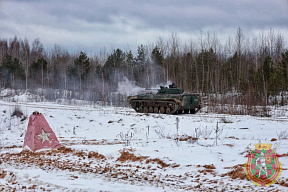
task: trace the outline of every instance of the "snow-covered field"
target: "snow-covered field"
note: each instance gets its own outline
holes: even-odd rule
[[[91,106],[73,106],[42,102],[9,102],[1,100],[0,105],[0,191],[140,191],[278,191],[288,191],[288,111],[284,108],[270,117],[235,116],[200,112],[195,115],[189,114],[182,115],[140,114],[129,108],[122,108]],[[244,164],[248,158],[244,156],[255,148],[254,144],[261,143],[272,143],[272,148],[279,154],[283,156],[278,159],[282,162],[283,168],[279,182],[267,187],[259,187],[247,180],[244,171]],[[22,148],[27,128],[29,117],[35,109],[43,114],[55,133],[62,146],[58,149],[48,150],[41,150],[33,153]],[[12,116],[16,107],[24,113],[21,117]],[[220,131],[216,134],[214,130],[218,127]]]

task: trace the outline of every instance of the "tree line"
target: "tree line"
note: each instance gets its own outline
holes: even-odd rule
[[[27,39],[20,39],[16,37],[8,40],[0,37],[0,88],[7,88],[29,90],[40,88],[45,89],[57,89],[73,91],[79,94],[90,92],[97,94],[97,100],[104,99],[106,94],[117,91],[117,83],[127,78],[138,86],[147,88],[164,83],[170,80],[187,92],[195,92],[203,95],[208,94],[224,95],[230,93],[235,93],[241,100],[240,104],[259,105],[267,105],[270,97],[287,93],[288,85],[288,51],[285,46],[285,38],[280,34],[276,34],[271,28],[267,33],[261,32],[258,36],[251,39],[245,36],[241,28],[238,28],[234,37],[228,36],[225,42],[221,41],[215,32],[199,33],[198,38],[183,42],[176,33],[172,33],[168,39],[160,38],[156,42],[145,45],[139,45],[136,51],[116,49],[109,52],[103,50],[88,57],[85,52],[75,53],[70,53],[65,49],[57,45],[47,51],[37,37],[30,45]],[[288,101],[284,98],[282,104]]]

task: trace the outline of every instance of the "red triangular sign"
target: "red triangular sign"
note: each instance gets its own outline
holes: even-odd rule
[[[45,148],[56,148],[61,147],[61,146],[55,134],[42,114],[38,112],[34,112],[29,118],[29,121],[27,131],[25,136],[24,143],[23,147],[28,147],[33,151],[34,151]]]

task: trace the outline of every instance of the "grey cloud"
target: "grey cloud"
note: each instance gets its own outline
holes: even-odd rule
[[[146,5],[147,7],[142,11],[138,11],[141,15],[140,17],[151,26],[162,28],[168,26],[174,26],[177,28],[187,27],[189,24],[188,30],[198,30],[209,26],[211,27],[219,25],[234,27],[243,26],[243,27],[256,26],[276,26],[280,23],[288,23],[288,12],[281,7],[282,3],[271,1],[235,1],[227,0],[215,1],[201,1],[201,4],[197,3],[194,3],[196,1],[187,1],[192,3],[186,3],[185,6],[181,6],[182,1],[177,1],[179,5],[161,4],[152,6]],[[150,10],[148,15],[145,10]]]
[[[213,30],[220,32],[230,31],[239,27],[244,28],[244,31],[251,31],[264,30],[271,27],[284,31],[288,31],[288,6],[287,1],[281,0],[272,1],[270,0],[216,0],[208,0],[204,1],[194,0],[152,0],[143,1],[137,0],[125,0],[119,1],[109,0],[105,1],[95,0],[86,0],[82,1],[76,0],[65,1],[53,0],[46,1],[40,0],[32,0],[28,1],[20,0],[3,1],[0,5],[0,21],[2,25],[0,28],[0,38],[12,37],[15,35],[31,39],[39,37],[42,42],[50,44],[61,43],[68,46],[99,47],[116,46],[120,46],[124,47],[128,45],[134,46],[138,43],[143,43],[147,40],[151,42],[159,37],[172,32],[189,35],[206,29]]]

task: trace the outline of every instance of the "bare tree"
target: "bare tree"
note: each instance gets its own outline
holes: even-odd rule
[[[36,38],[33,42],[32,44],[31,53],[31,59],[32,63],[34,61],[36,61],[43,56],[43,53],[44,49],[42,44],[39,39],[40,38]]]
[[[16,36],[11,40],[10,39],[9,46],[9,54],[14,58],[19,58],[20,56],[20,44]]]
[[[23,42],[22,40],[21,43],[21,61],[24,66],[25,74],[25,89],[27,93],[28,85],[29,70],[30,54],[30,46],[26,37]]]

